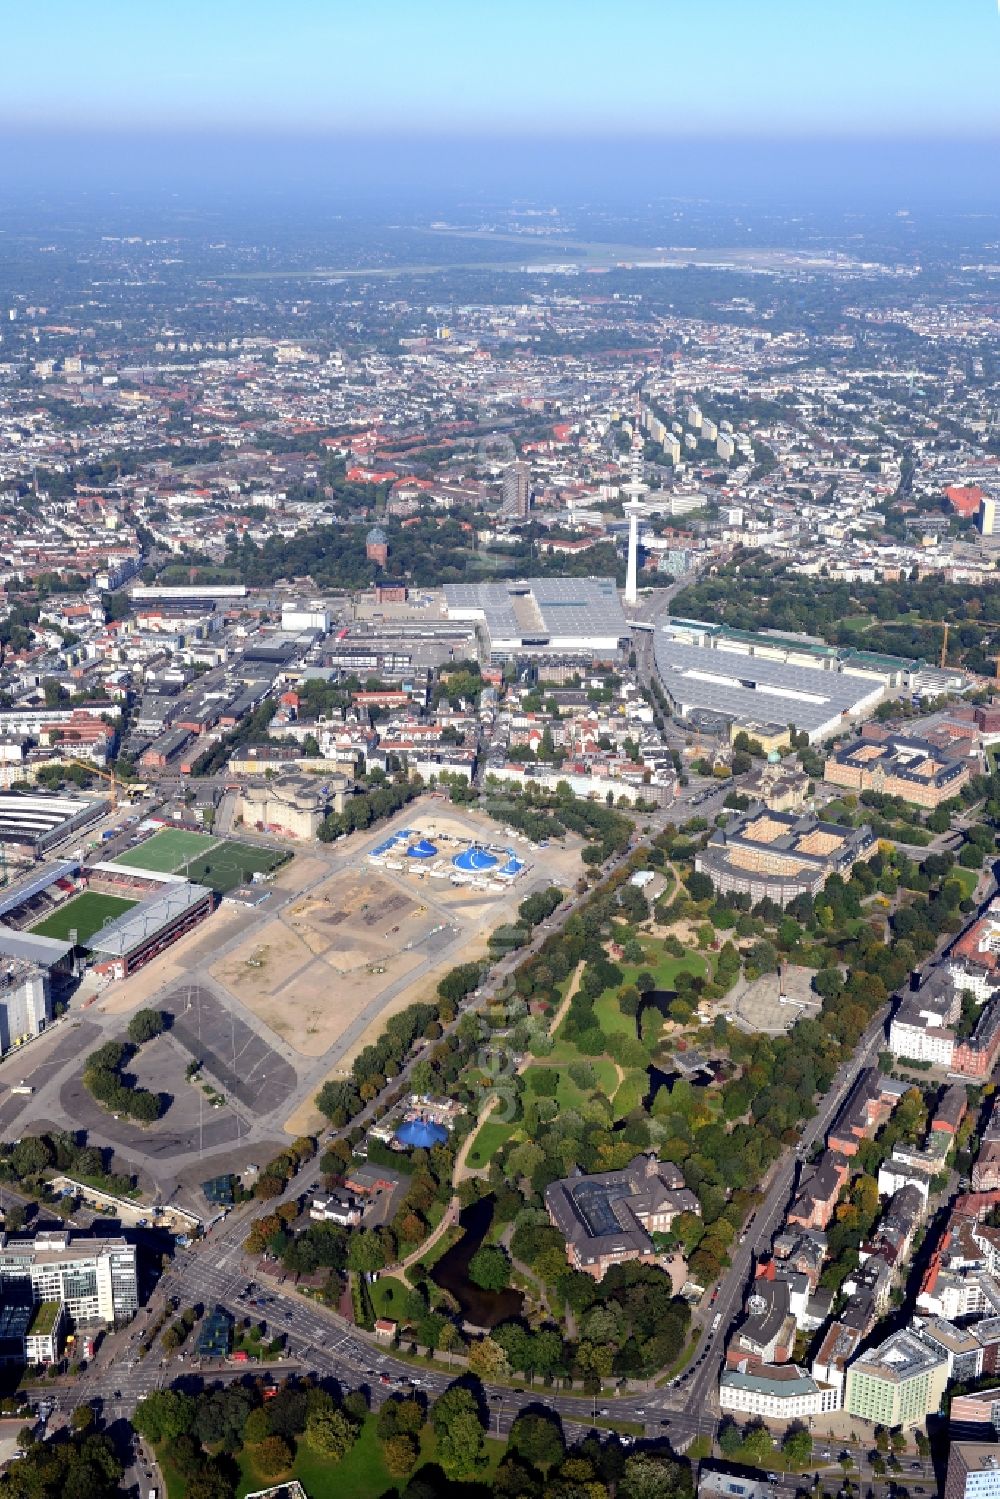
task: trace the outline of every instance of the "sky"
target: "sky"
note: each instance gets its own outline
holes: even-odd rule
[[[29,140],[33,134],[171,132],[217,137],[247,134],[516,139],[597,137],[986,139],[1000,136],[1000,17],[995,0],[549,0],[230,0],[37,0],[5,7],[0,129]]]

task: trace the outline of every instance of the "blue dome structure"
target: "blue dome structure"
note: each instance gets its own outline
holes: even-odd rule
[[[472,845],[453,858],[452,862],[454,867],[465,872],[479,873],[494,869],[498,862],[498,857],[480,846]]]
[[[503,875],[512,877],[521,873],[524,868],[524,863],[518,859],[511,853],[506,862],[499,872]]]
[[[449,1137],[447,1130],[441,1125],[425,1119],[406,1120],[395,1132],[395,1139],[401,1145],[409,1149],[418,1148],[429,1149],[435,1145],[446,1143]]]
[[[437,847],[426,839],[421,839],[406,850],[406,856],[411,858],[422,859],[430,858],[436,856],[438,852]]]

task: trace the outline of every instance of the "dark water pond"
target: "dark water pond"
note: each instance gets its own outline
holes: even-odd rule
[[[469,1280],[468,1271],[470,1260],[482,1243],[491,1225],[494,1208],[492,1197],[486,1197],[464,1209],[458,1219],[465,1232],[463,1238],[443,1255],[430,1272],[432,1281],[455,1297],[467,1322],[477,1327],[487,1329],[521,1315],[523,1302],[522,1293],[511,1288],[496,1293],[484,1290]]]
[[[669,1007],[672,1001],[677,998],[677,990],[665,989],[654,989],[646,992],[642,995],[640,1009],[653,1008],[657,1009],[664,1018],[668,1017]]]

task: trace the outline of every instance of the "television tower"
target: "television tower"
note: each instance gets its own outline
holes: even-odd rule
[[[638,561],[638,525],[640,515],[644,513],[643,497],[649,492],[644,480],[643,440],[641,428],[642,410],[641,383],[636,392],[631,447],[631,474],[629,482],[625,487],[626,500],[624,511],[629,521],[627,567],[624,600],[626,605],[635,606],[638,602],[637,575]]]

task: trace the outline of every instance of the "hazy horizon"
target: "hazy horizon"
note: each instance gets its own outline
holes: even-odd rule
[[[394,201],[404,206],[463,198],[630,201],[688,195],[720,202],[905,208],[917,205],[992,211],[1000,189],[1000,22],[995,1],[841,0],[834,6],[803,5],[800,0],[708,0],[696,7],[651,0],[621,0],[613,12],[592,0],[508,0],[504,7],[438,0],[433,9],[389,0],[349,8],[332,0],[293,0],[281,8],[256,0],[177,0],[168,8],[110,0],[84,11],[71,0],[52,0],[44,7],[19,7],[6,18],[7,66],[0,106],[0,194],[99,192],[264,193],[286,198],[344,192],[355,202]]]
[[[1000,141],[805,139],[650,136],[583,136],[564,138],[402,136],[211,132],[149,130],[127,134],[0,128],[0,191],[13,200],[58,189],[72,197],[92,192],[146,194],[185,192],[263,193],[307,201],[311,193],[349,193],[355,202],[406,207],[467,200],[469,207],[494,200],[649,202],[676,197],[715,203],[879,209],[890,212],[921,207],[994,214],[1000,190]]]

